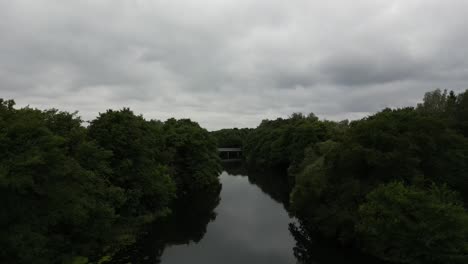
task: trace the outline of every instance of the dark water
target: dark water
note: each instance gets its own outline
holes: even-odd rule
[[[294,220],[289,217],[282,204],[274,200],[260,189],[257,185],[250,182],[247,176],[236,176],[223,172],[220,177],[222,185],[221,200],[215,211],[217,215],[215,220],[208,225],[206,234],[200,242],[183,245],[177,245],[166,247],[161,259],[163,264],[195,263],[269,263],[273,264],[296,263],[293,251],[295,241],[287,226]]]
[[[133,244],[114,255],[111,264],[174,264],[197,263],[210,264],[251,263],[260,264],[264,263],[275,264],[299,263],[330,264],[358,263],[362,264],[383,263],[353,251],[335,247],[316,238],[287,213],[289,190],[286,176],[273,173],[248,173],[237,165],[231,165],[219,176],[223,188],[214,192],[206,192],[201,195],[183,200],[176,206],[171,217],[163,222],[158,222],[148,228],[147,232]]]

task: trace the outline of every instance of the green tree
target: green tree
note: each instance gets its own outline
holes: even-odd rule
[[[381,185],[367,195],[366,202],[361,205],[359,209],[360,218],[357,229],[365,250],[381,258],[400,263],[468,263],[468,214],[460,201],[456,199],[456,194],[445,187],[438,187],[434,185],[428,190],[423,190],[410,186],[406,186],[400,182],[394,182],[386,185]]]
[[[122,203],[124,199],[122,190],[109,184],[103,175],[108,172],[107,160],[109,153],[86,139],[86,131],[81,125],[81,120],[74,115],[53,110],[44,112],[30,108],[14,109],[14,101],[0,101],[0,198],[2,202],[2,210],[0,210],[0,247],[1,247],[0,260],[5,263],[68,263],[80,256],[87,256],[100,252],[114,240],[112,227],[118,217],[114,208]]]
[[[447,108],[448,98],[449,100],[449,95],[447,95],[447,90],[441,91],[440,89],[436,89],[436,90],[429,92],[425,94],[423,99],[423,103],[419,104],[418,105],[418,109],[419,109],[424,112],[434,114],[440,114],[445,112]]]
[[[218,175],[221,171],[220,159],[217,152],[216,140],[210,135],[208,131],[200,127],[198,124],[187,119],[175,120],[177,119],[169,119],[164,124],[162,130],[163,130],[165,143],[167,149],[166,154],[166,158],[168,161],[178,189],[178,195],[182,197],[195,193],[209,191],[217,192],[220,187]]]
[[[92,121],[89,127],[89,136],[103,148],[112,152],[111,165],[113,171],[108,178],[112,184],[125,190],[126,198],[126,203],[120,208],[119,212],[127,216],[142,217],[149,221],[156,217],[166,215],[169,211],[169,203],[175,198],[176,188],[169,169],[164,162],[164,153],[165,147],[161,124],[148,122],[141,116],[136,116],[128,107],[118,111],[109,110],[105,113],[100,114],[98,118]]]
[[[315,115],[309,114],[307,117],[299,113],[294,113],[290,118],[286,119],[279,118],[275,120],[263,120],[261,124],[246,137],[243,151],[246,161],[249,166],[258,167],[289,169],[293,175],[296,171],[297,165],[301,162],[304,156],[304,149],[310,145],[329,139],[332,135],[331,133],[339,125],[337,123],[325,121],[319,121]]]
[[[457,96],[455,111],[456,121],[456,126],[461,132],[465,137],[468,137],[468,90],[465,91]]]
[[[245,128],[240,129],[236,128],[232,128],[234,129],[223,129],[216,131],[211,132],[210,134],[216,139],[217,145],[219,147],[229,148],[230,147],[243,147],[245,139],[252,130],[253,129]]]
[[[291,205],[294,213],[310,225],[307,229],[313,229],[330,239],[336,239],[345,244],[354,244],[356,236],[354,228],[358,218],[357,214],[358,208],[367,194],[380,184],[397,180],[420,187],[428,186],[433,182],[446,185],[459,192],[466,202],[468,191],[468,140],[451,127],[443,117],[420,112],[410,108],[396,110],[386,109],[365,119],[352,122],[343,135],[331,143],[318,143],[309,147],[296,175],[296,182],[291,195]]]

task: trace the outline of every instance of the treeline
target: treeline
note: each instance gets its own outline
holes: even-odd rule
[[[211,134],[216,140],[218,147],[223,148],[234,148],[241,147],[244,145],[244,141],[247,136],[253,129],[247,128],[243,128],[239,129],[237,128],[234,128],[230,129],[223,129],[215,131],[212,131]]]
[[[320,121],[313,115],[294,114],[290,118],[264,121],[248,135],[244,142],[244,154],[247,165],[259,168],[276,167],[286,169],[293,186],[290,196],[290,210],[300,221],[304,230],[345,246],[355,247],[381,259],[397,263],[468,263],[468,91],[457,95],[453,92],[436,90],[425,95],[423,102],[416,107],[384,110],[361,120],[349,122]]]
[[[186,119],[180,120],[170,119],[165,122],[152,120],[148,121],[126,108],[118,111],[109,110],[101,114],[86,127],[76,113],[62,112],[54,109],[42,111],[28,107],[17,109],[13,100],[0,100],[0,198],[3,206],[0,212],[0,263],[84,263],[108,260],[120,248],[135,241],[135,236],[144,224],[169,217],[176,201],[187,200],[201,192],[218,194],[220,187],[218,176],[221,169],[215,141],[206,130],[201,128],[198,124]]]

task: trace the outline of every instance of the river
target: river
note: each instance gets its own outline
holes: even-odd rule
[[[221,191],[201,195],[182,201],[180,205],[176,206],[171,216],[163,222],[157,222],[135,243],[114,255],[110,263],[115,264],[181,264],[192,263],[215,264],[247,263],[290,264],[299,263],[332,264],[357,263],[366,264],[383,263],[350,250],[337,248],[315,238],[302,228],[296,220],[288,215],[287,209],[289,190],[286,177],[272,173],[255,174],[246,172],[240,166],[225,164],[225,171],[220,174]]]
[[[222,263],[226,264],[235,263],[279,264],[286,263],[295,263],[293,251],[295,241],[288,229],[288,225],[293,221],[285,210],[282,204],[275,200],[265,193],[256,185],[249,181],[248,176],[234,175],[223,172],[219,178],[222,184],[221,199],[219,205],[215,208],[216,219],[208,225],[207,231],[202,240],[197,243],[190,243],[186,245],[176,245],[167,247],[162,256],[161,263],[166,264],[195,263]]]

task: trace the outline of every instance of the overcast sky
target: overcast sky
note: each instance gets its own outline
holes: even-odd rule
[[[0,97],[16,100],[18,105],[78,111],[86,121],[109,108],[129,107],[148,118],[164,120],[171,116],[191,118],[210,130],[226,127],[255,127],[264,118],[286,117],[294,112],[314,113],[321,118],[336,120],[361,118],[384,107],[415,105],[425,92],[439,87],[459,91],[468,88],[468,0],[323,0],[319,1],[307,0],[96,0],[89,1],[52,0],[0,0]]]

